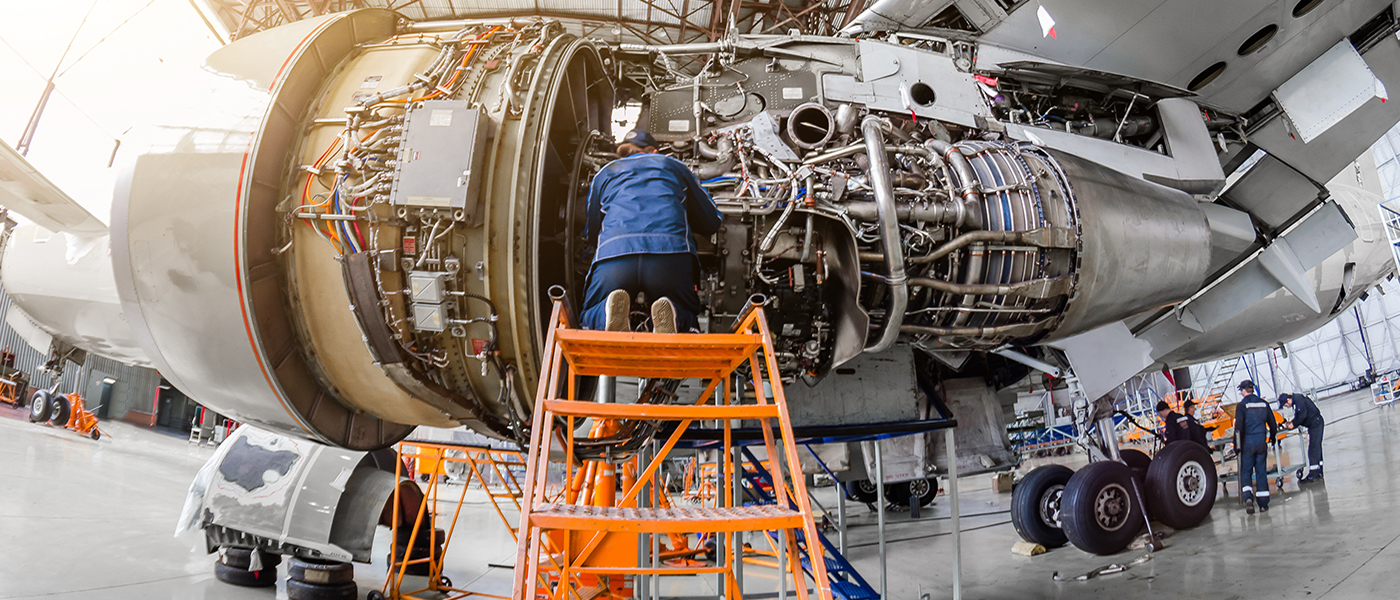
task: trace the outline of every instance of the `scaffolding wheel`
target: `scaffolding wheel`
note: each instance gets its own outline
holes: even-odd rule
[[[99,429],[94,428],[89,434],[92,440],[99,440],[101,436]]]
[[[385,595],[379,590],[370,590],[366,596],[366,600],[385,600]]]

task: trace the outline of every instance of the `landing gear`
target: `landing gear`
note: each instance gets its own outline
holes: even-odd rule
[[[1011,510],[1012,523],[1018,533],[1024,540],[1050,548],[1063,546],[1068,540],[1062,528],[1062,497],[1066,485],[1074,474],[1073,470],[1061,465],[1047,465],[1034,469],[1018,483],[1013,491]]]
[[[1149,469],[1152,459],[1144,452],[1134,449],[1120,450],[1120,455],[1123,461],[1133,472],[1135,477],[1144,480]]]
[[[1188,441],[1177,441],[1168,445],[1160,452],[1147,470],[1146,485],[1147,500],[1151,514],[1154,518],[1173,528],[1182,529],[1196,526],[1208,516],[1216,498],[1218,481],[1214,462],[1208,451],[1199,444]]]
[[[1133,472],[1127,465],[1114,461],[1091,463],[1074,474],[1065,486],[1061,502],[1063,530],[1069,541],[1082,550],[1101,555],[1113,554],[1125,549],[1145,523],[1143,511],[1133,496]]]
[[[900,506],[912,506],[917,501],[920,507],[926,506],[933,502],[937,494],[937,480],[933,478],[926,479],[916,479],[905,482],[893,483],[886,486],[886,499],[890,504]],[[872,484],[872,501],[874,501]]]
[[[848,495],[850,499],[867,504],[874,504],[878,499],[878,491],[873,482],[869,480],[858,480],[849,482],[845,486],[848,491]]]
[[[30,411],[29,418],[31,422],[40,423],[48,421],[52,408],[51,404],[52,400],[51,394],[46,390],[42,389],[37,389],[31,394],[30,401]]]

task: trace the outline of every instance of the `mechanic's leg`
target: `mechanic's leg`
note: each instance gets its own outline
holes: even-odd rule
[[[1309,427],[1308,461],[1310,466],[1310,470],[1309,477],[1321,477],[1323,474],[1323,459],[1322,446],[1324,435],[1324,430],[1325,424],[1320,423],[1314,427]]]
[[[1268,454],[1266,450],[1265,452],[1253,455],[1254,465],[1253,469],[1255,478],[1255,495],[1257,504],[1261,510],[1267,510],[1271,494],[1267,474],[1267,462]]]
[[[593,265],[587,284],[583,309],[580,313],[580,320],[584,328],[594,330],[606,330],[606,298],[615,289],[625,289],[632,298],[640,291],[640,282],[636,277],[638,256],[630,255],[606,259]]]
[[[646,293],[648,302],[653,302],[664,297],[670,300],[675,310],[676,327],[678,332],[688,332],[699,328],[697,317],[702,309],[695,286],[695,273],[694,258],[688,253],[648,255],[642,258],[639,271],[645,274],[639,283],[642,290]]]
[[[1250,469],[1251,465],[1248,460],[1250,455],[1244,451],[1242,445],[1236,446],[1237,458],[1237,481],[1239,488],[1242,505],[1250,506],[1253,500],[1253,489]]]

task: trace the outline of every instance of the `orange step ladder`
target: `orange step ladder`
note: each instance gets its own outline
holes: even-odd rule
[[[738,600],[741,594],[733,567],[743,559],[733,534],[718,552],[726,555],[722,565],[639,566],[636,534],[714,533],[776,531],[786,547],[788,572],[779,576],[794,582],[798,600],[808,600],[808,584],[802,569],[796,531],[805,531],[805,539],[818,539],[772,344],[772,337],[761,307],[750,303],[732,334],[666,334],[590,331],[571,328],[562,301],[556,298],[547,335],[526,464],[513,591],[514,600],[587,600],[607,595],[626,596],[633,576],[722,574],[725,599]],[[775,494],[787,498],[786,487],[792,485],[797,509],[782,505],[733,506],[733,489],[719,494],[714,507],[638,508],[638,497],[647,485],[661,487],[654,475],[692,423],[722,421],[725,482],[735,481],[731,437],[734,420],[760,420],[768,456],[773,458]],[[576,376],[617,376],[679,380],[700,379],[708,384],[693,403],[616,404],[576,401]],[[577,419],[593,419],[591,437],[613,430],[616,424],[631,421],[678,422],[648,464],[629,456],[577,461],[575,454]],[[821,546],[812,549],[813,583],[819,600],[833,598]],[[550,493],[551,447],[556,441],[563,450],[565,494]],[[751,404],[742,404],[731,391],[735,370],[747,365],[754,398]],[[621,474],[622,497],[614,497],[614,473]],[[594,493],[577,494],[582,479]],[[771,386],[772,401],[767,398],[765,384]]]

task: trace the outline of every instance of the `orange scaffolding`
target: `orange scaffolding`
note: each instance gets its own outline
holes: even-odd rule
[[[800,464],[768,326],[761,307],[749,305],[733,334],[665,334],[589,331],[571,328],[561,300],[555,300],[547,335],[523,483],[524,509],[521,515],[513,593],[514,600],[589,600],[598,596],[629,596],[634,576],[722,574],[726,598],[740,597],[734,566],[742,560],[743,551],[732,534],[715,565],[672,564],[656,567],[639,564],[636,534],[724,533],[750,531],[779,531],[798,600],[809,598],[799,550],[799,529],[807,540],[819,539]],[[673,507],[659,500],[665,495],[654,475],[689,427],[697,421],[723,424],[723,485],[734,485],[732,430],[734,420],[758,420],[773,468],[776,497],[786,498],[791,485],[796,504],[734,506],[732,490],[719,490],[713,507]],[[707,383],[694,404],[619,404],[576,401],[578,376],[620,376],[670,380],[697,379]],[[678,422],[654,457],[645,464],[636,456],[607,456],[580,460],[574,455],[578,419],[592,419],[586,440],[606,436],[628,422],[649,421]],[[816,592],[820,600],[832,599],[823,546],[807,544]],[[752,404],[744,404],[731,387],[735,372],[745,366],[755,396]],[[563,454],[564,494],[549,494],[549,465]],[[649,489],[657,507],[638,507],[639,496]],[[621,466],[622,497],[616,497],[617,467]],[[564,451],[550,453],[556,440]]]
[[[478,482],[487,494],[496,513],[515,539],[519,534],[501,505],[506,502],[520,512],[522,491],[514,471],[525,467],[524,456],[519,451],[418,441],[403,441],[398,446],[397,474],[401,483],[394,491],[391,524],[390,566],[380,594],[389,599],[452,600],[473,596],[503,599],[507,597],[456,588],[449,579],[443,576],[443,559],[449,547],[467,492],[473,481]],[[440,548],[435,538],[440,515],[436,509],[440,496],[442,478],[437,476],[446,472],[445,465],[453,463],[464,465],[462,487]],[[416,464],[432,464],[422,502],[418,502],[412,524],[405,521],[402,507],[414,503],[402,496],[403,485],[417,485],[410,481],[403,481],[406,460]],[[427,586],[417,589],[406,589],[405,581],[412,565],[427,565]],[[428,540],[426,556],[413,557],[412,553],[419,540]],[[398,553],[400,533],[406,526],[408,534],[401,559]],[[487,475],[492,476],[499,491],[494,491]]]

